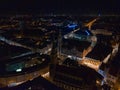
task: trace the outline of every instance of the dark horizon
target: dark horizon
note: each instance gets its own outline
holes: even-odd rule
[[[106,1],[100,0],[102,1],[92,0],[69,0],[71,1],[65,0],[67,1],[63,0],[42,0],[44,1],[38,0],[33,0],[35,1],[31,0],[30,1],[24,0],[25,1],[21,0],[21,1],[15,0],[9,1],[11,0],[7,1],[7,0],[2,1],[4,0],[0,1],[0,10],[1,14],[3,13],[7,14],[16,13],[20,14],[18,13],[73,13],[78,14],[87,13],[85,14],[90,13],[103,13],[108,14],[106,13],[115,14],[120,14],[120,9],[119,2],[117,1]]]

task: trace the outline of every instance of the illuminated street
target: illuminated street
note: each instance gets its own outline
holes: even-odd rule
[[[49,9],[46,10],[48,13],[43,13],[22,14],[1,14],[0,17],[0,58],[1,56],[0,63],[0,90],[120,90],[120,60],[119,62],[120,54],[120,16],[117,14],[102,14],[98,12],[90,14],[87,10],[87,14],[80,10],[83,14],[77,13],[70,13],[71,12],[75,12],[75,10],[69,12],[69,13],[61,14],[54,12],[55,8],[49,12]],[[73,7],[77,12],[77,7]],[[36,10],[37,6],[36,4],[34,8]],[[24,7],[28,5],[27,4],[22,6]],[[72,10],[71,5],[69,8]],[[42,9],[38,9],[42,12]],[[85,4],[89,6],[86,2]],[[76,5],[81,6],[77,4],[77,2]]]

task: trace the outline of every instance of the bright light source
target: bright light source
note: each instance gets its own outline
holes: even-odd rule
[[[21,69],[17,69],[16,72],[21,72],[23,70]]]
[[[100,81],[96,80],[96,84],[100,84]]]
[[[85,31],[89,37],[90,34],[86,29]]]
[[[72,58],[72,56],[70,55],[68,55],[68,58]]]
[[[76,24],[68,24],[67,27],[70,28],[74,28],[78,25]]]

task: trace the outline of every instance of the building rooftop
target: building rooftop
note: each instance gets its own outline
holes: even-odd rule
[[[88,53],[87,57],[94,58],[92,59],[100,60],[101,61],[105,59],[105,57],[108,57],[106,56],[112,52],[112,47],[108,46],[110,45],[105,45],[101,43],[97,43],[96,45],[90,53]]]
[[[115,56],[111,62],[109,73],[114,76],[117,76],[120,72],[120,60],[119,62],[120,56],[120,52],[118,52],[116,56]]]
[[[81,52],[83,52],[83,50],[89,47],[90,43],[91,42],[84,41],[80,41],[73,39],[64,39],[62,45],[63,48],[71,50],[69,49],[77,48],[75,49]]]
[[[12,87],[7,87],[1,89],[3,90],[62,90],[62,89],[53,84],[40,76],[32,80],[26,82],[20,85]]]
[[[66,83],[77,86],[77,87],[81,87],[82,84],[82,86],[87,85],[92,85],[94,82],[94,85],[97,78],[102,79],[103,77],[94,70],[85,66],[80,65],[82,66],[74,66],[60,65],[56,65],[56,70],[55,74],[56,72],[54,80],[55,79],[56,81],[60,81],[61,82]]]
[[[83,30],[79,30],[74,33],[78,35],[82,35],[89,36],[93,34],[87,29],[84,30],[83,28]]]

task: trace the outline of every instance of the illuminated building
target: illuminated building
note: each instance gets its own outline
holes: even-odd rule
[[[79,36],[84,37],[85,37],[85,39],[81,38],[81,39],[75,37],[80,34],[76,34],[75,36],[73,32],[73,37],[69,37],[70,34],[65,35],[66,38],[62,38],[63,41],[61,43],[61,38],[59,37],[58,41],[54,42],[54,46],[52,50],[53,53],[50,55],[52,55],[51,59],[52,61],[50,67],[50,77],[53,83],[54,83],[58,86],[61,87],[66,90],[79,90],[83,89],[88,90],[93,90],[97,88],[96,84],[96,80],[100,85],[103,78],[96,70],[92,69],[81,64],[79,64],[79,61],[78,59],[81,59],[80,61],[82,61],[82,57],[82,53],[86,47],[87,49],[91,44],[91,39],[89,42],[88,39],[86,37],[91,35],[87,33],[89,32],[87,31],[78,31],[82,34]]]
[[[100,84],[103,77],[95,71],[87,67],[80,65],[82,66],[73,66],[65,65],[61,65],[55,64],[57,65],[50,66],[53,67],[55,66],[55,68],[53,71],[52,68],[51,68],[50,73],[53,74],[54,72],[54,75],[52,75],[52,82],[56,84],[58,86],[65,89],[66,90],[79,90],[83,89],[88,90],[92,90],[96,88],[96,82],[97,80]]]
[[[13,87],[9,87],[1,88],[3,90],[63,90],[45,79],[43,77],[39,76],[39,77],[32,79],[34,80],[29,80],[19,85]]]
[[[49,56],[47,55],[41,55],[38,53],[31,53],[26,55],[25,55],[21,57],[17,57],[12,59],[9,59],[1,61],[2,64],[0,64],[0,74],[1,72],[0,79],[0,87],[6,87],[6,86],[10,87],[18,85],[23,83],[29,80],[31,80],[47,72],[44,71],[45,70],[47,71],[48,69],[48,67],[47,66],[50,60]]]

